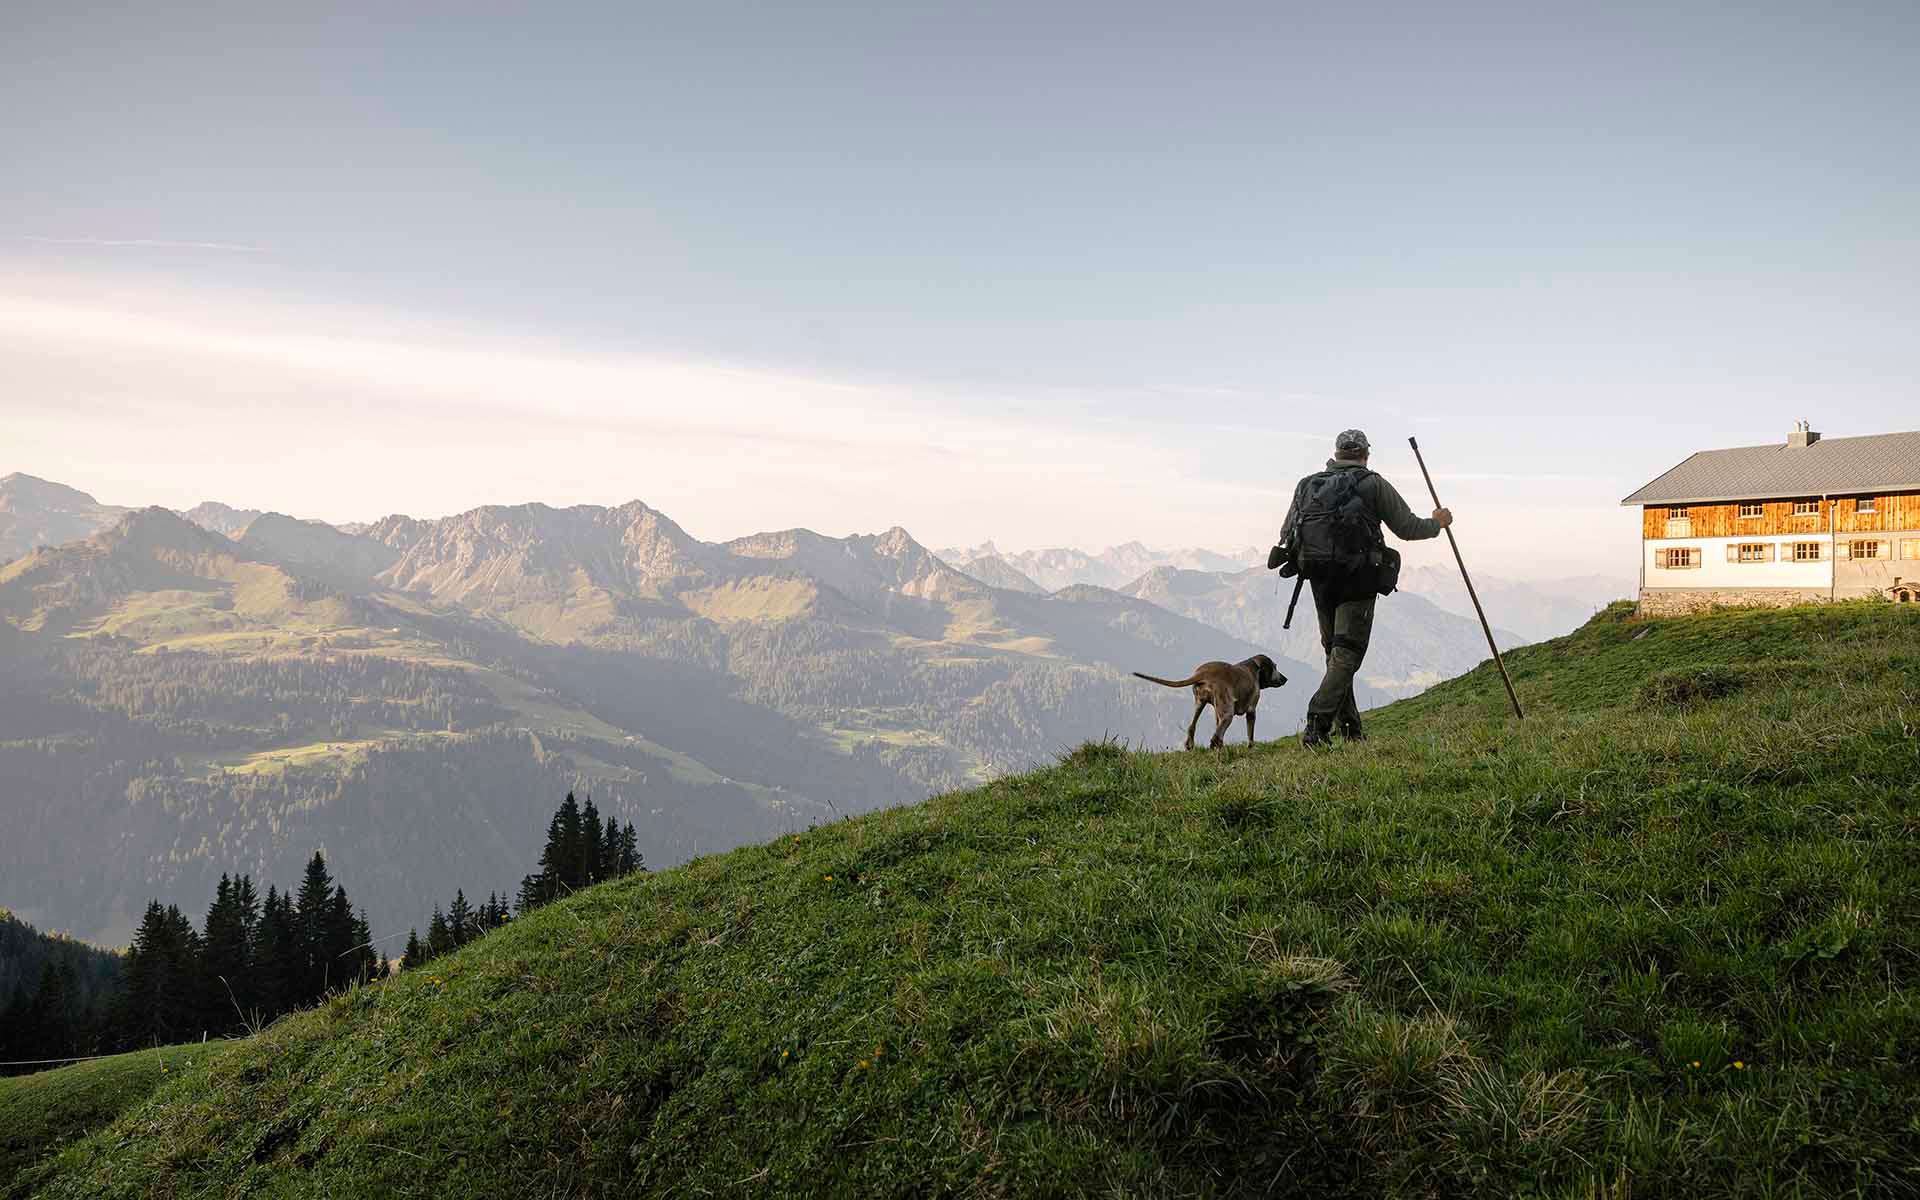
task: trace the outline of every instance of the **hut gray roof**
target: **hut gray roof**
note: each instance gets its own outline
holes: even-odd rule
[[[1920,431],[1841,438],[1818,438],[1805,445],[1785,443],[1698,452],[1623,499],[1622,505],[1724,502],[1920,490]]]

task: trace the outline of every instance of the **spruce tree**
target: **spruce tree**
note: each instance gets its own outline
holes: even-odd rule
[[[323,854],[317,850],[308,864],[295,904],[294,913],[295,942],[294,955],[299,971],[296,994],[292,999],[292,1007],[306,1006],[324,994],[328,981],[328,949],[334,939],[329,936],[334,914],[334,882],[328,871]]]
[[[577,872],[580,887],[590,886],[604,878],[602,871],[603,832],[599,814],[589,794],[581,814],[581,836]]]
[[[473,912],[469,904],[465,899],[463,889],[457,889],[456,896],[447,914],[447,923],[453,946],[457,948],[472,940],[478,933]]]
[[[613,816],[607,816],[600,840],[600,863],[597,876],[602,880],[617,878],[626,873],[621,868],[621,833]]]
[[[270,884],[255,935],[255,1004],[264,1017],[271,1018],[300,1007],[305,968],[298,945],[298,926],[290,897],[280,893]]]
[[[582,857],[583,834],[580,810],[572,792],[567,792],[556,817],[559,828],[556,862],[548,869],[558,887],[555,895],[563,895],[583,886]],[[548,865],[543,859],[542,865],[545,869]]]
[[[644,860],[637,846],[637,834],[632,822],[627,822],[621,832],[619,844],[619,864],[618,873],[623,876],[644,870]]]
[[[382,955],[374,948],[371,927],[364,908],[356,910],[352,925],[352,935],[354,976],[362,982],[383,977],[387,972],[387,965]]]
[[[247,925],[238,885],[223,874],[218,883],[214,900],[208,911],[204,928],[201,988],[205,1007],[204,1021],[208,1029],[231,1029],[240,1020],[240,991],[247,987],[253,970]]]
[[[166,936],[165,911],[157,899],[150,902],[135,933],[125,959],[124,970],[125,987],[118,1022],[124,1044],[131,1048],[149,1044],[169,992],[164,951]]]
[[[406,947],[398,967],[401,972],[412,970],[423,964],[426,952],[421,944],[416,930],[410,929]]]
[[[126,957],[125,974],[127,985],[118,1022],[124,1044],[134,1047],[183,1041],[205,1027],[199,939],[190,922],[175,905],[163,909],[157,900],[150,903]]]
[[[167,935],[166,945],[168,974],[174,982],[174,1003],[168,1014],[170,1041],[191,1040],[209,1029],[205,1019],[205,990],[201,940],[191,921],[177,906],[169,905],[166,911]]]
[[[440,907],[436,904],[430,921],[427,942],[427,949],[430,958],[436,958],[451,951],[454,947],[451,932],[447,921]]]
[[[523,878],[518,899],[519,910],[524,913],[550,901],[558,894],[564,853],[564,831],[560,809],[556,811],[550,821],[544,845],[539,857],[536,871]]]
[[[323,975],[326,981],[325,992],[343,989],[361,976],[362,961],[361,944],[358,938],[358,922],[344,887],[337,884],[330,902],[325,937],[325,957]]]
[[[546,902],[547,885],[545,875],[539,871],[523,877],[516,899],[517,910],[522,914],[529,912]]]
[[[233,892],[233,902],[243,935],[244,953],[247,969],[240,978],[231,980],[234,1000],[242,1011],[250,1013],[259,1008],[260,996],[257,972],[256,946],[261,912],[260,901],[250,875],[236,876]]]

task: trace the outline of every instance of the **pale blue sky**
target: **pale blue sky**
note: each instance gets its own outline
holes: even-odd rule
[[[1470,538],[1520,570],[1555,527],[1578,531],[1555,571],[1632,542],[1616,499],[1693,449],[1780,439],[1798,416],[1835,436],[1920,427],[1920,9],[1912,4],[1026,4],[997,5],[201,5],[8,4],[0,53],[0,356],[13,469],[62,478],[122,503],[219,497],[341,520],[524,499],[655,502],[705,537],[798,523],[837,533],[905,524],[927,542],[1241,544],[1270,540],[1276,490],[1323,457],[1332,432],[1358,423],[1385,448],[1418,433]],[[1398,451],[1378,457],[1411,495],[1420,484]]]

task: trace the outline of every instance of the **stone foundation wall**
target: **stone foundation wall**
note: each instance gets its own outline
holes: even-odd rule
[[[1830,598],[1827,589],[1758,588],[1714,589],[1642,588],[1637,613],[1643,616],[1668,616],[1702,612],[1714,607],[1785,607],[1803,604],[1826,602]]]

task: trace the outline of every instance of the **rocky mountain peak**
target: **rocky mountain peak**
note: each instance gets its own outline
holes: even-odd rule
[[[196,555],[216,554],[240,557],[237,546],[230,540],[207,530],[164,507],[152,506],[132,511],[117,524],[94,535],[88,542],[111,553],[142,553],[169,552]]]
[[[236,508],[217,501],[204,501],[191,509],[179,514],[187,520],[208,530],[229,537],[238,537],[246,527],[263,515],[262,510]]]
[[[74,511],[100,507],[97,500],[89,494],[71,487],[21,472],[15,472],[0,478],[0,510],[26,504],[62,511]]]
[[[895,525],[877,537],[874,546],[876,552],[891,557],[905,557],[917,554],[926,555],[930,553],[919,545],[903,527]]]

